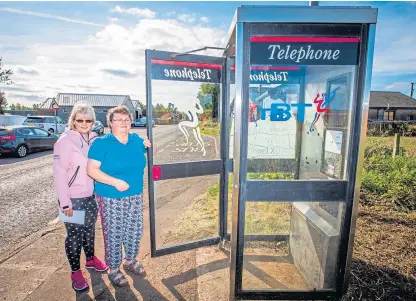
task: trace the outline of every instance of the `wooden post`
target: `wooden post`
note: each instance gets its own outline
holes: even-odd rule
[[[398,154],[399,156],[400,144],[400,134],[397,134],[396,132],[394,139],[393,157],[393,158],[397,156]]]

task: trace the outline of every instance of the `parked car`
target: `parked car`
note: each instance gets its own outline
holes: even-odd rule
[[[93,127],[92,131],[96,133],[100,136],[104,134],[104,128],[103,124],[100,121],[96,121]]]
[[[3,154],[10,153],[15,155],[20,158],[24,157],[29,153],[35,151],[42,150],[46,150],[53,149],[54,144],[58,139],[58,135],[49,132],[40,128],[35,127],[31,126],[9,126],[0,128],[0,155]]]
[[[132,127],[146,127],[147,125],[147,119],[146,117],[142,117],[142,118],[137,119],[132,123]],[[155,121],[153,119],[152,121],[152,127],[156,126],[155,125]]]
[[[26,119],[23,123],[23,125],[30,126],[35,126],[46,130],[52,133],[63,133],[65,129],[67,126],[65,122],[59,117],[51,116],[30,116],[26,118]],[[55,121],[55,117],[56,119],[56,124]]]

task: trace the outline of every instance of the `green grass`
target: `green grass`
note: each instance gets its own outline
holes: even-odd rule
[[[404,212],[409,212],[416,209],[416,158],[415,154],[416,142],[416,138],[406,137],[402,138],[400,150],[400,154],[394,158],[392,157],[393,137],[370,137],[366,147],[364,162],[362,181],[362,204],[369,206],[382,206]]]
[[[201,122],[200,127],[201,133],[207,135],[215,136],[220,135],[220,123],[218,122],[213,122],[210,120],[208,120],[204,122]]]
[[[219,201],[220,186],[219,183],[208,188],[206,192],[193,200],[188,208],[175,220],[173,230],[162,240],[165,245],[196,240],[213,236],[218,233]],[[267,202],[246,202],[245,230],[245,234],[285,234],[289,232],[290,228],[291,203]],[[290,175],[271,173],[253,173],[248,175],[250,179],[262,179],[266,178],[270,179],[285,178],[289,177]],[[232,181],[232,176],[230,176],[228,187],[228,232],[231,232]]]
[[[367,148],[369,148],[377,146],[380,147],[380,146],[384,146],[392,150],[394,145],[394,137],[389,136],[391,137],[367,137],[366,149]],[[401,140],[400,145],[404,150],[405,151],[405,155],[409,157],[416,157],[416,137],[401,137],[400,140]]]

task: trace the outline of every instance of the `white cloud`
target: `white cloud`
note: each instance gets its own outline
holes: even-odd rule
[[[409,82],[394,82],[393,84],[383,87],[387,90],[402,90],[402,89],[410,86]]]
[[[144,9],[134,8],[125,9],[117,5],[117,6],[109,11],[113,12],[124,13],[138,16],[146,18],[155,18],[156,14],[156,13],[147,8]]]
[[[37,69],[28,68],[20,66],[18,66],[17,69],[17,73],[19,73],[27,75],[36,76],[40,75],[39,71],[35,70]]]
[[[116,17],[110,17],[108,18],[110,22],[117,22],[119,19]]]
[[[128,94],[134,99],[145,101],[146,95],[144,49],[153,49],[177,52],[182,52],[204,47],[209,40],[211,45],[221,47],[225,45],[226,31],[205,25],[186,24],[177,20],[147,19],[140,19],[135,26],[127,27],[115,23],[109,24],[92,35],[86,37],[80,42],[68,42],[64,44],[32,42],[27,42],[22,53],[9,50],[2,54],[6,65],[16,71],[20,67],[27,71],[36,70],[40,75],[35,77],[30,75],[17,72],[13,75],[13,80],[16,84],[9,87],[15,87],[19,90],[9,90],[5,92],[9,103],[18,102],[28,105],[39,102],[39,99],[45,99],[53,96],[60,92],[83,93]],[[199,87],[198,83],[189,83],[166,81],[155,81],[153,92],[153,98],[155,102],[173,102],[178,103],[195,98]],[[222,56],[222,51],[210,50],[199,54]],[[10,62],[19,62],[19,64],[10,64]],[[8,36],[2,36],[6,41]]]
[[[200,20],[201,22],[208,23],[209,22],[209,18],[207,17],[201,17]]]
[[[0,11],[2,11],[17,14],[21,14],[39,17],[43,18],[52,19],[63,21],[80,24],[96,26],[104,26],[104,25],[82,20],[73,19],[65,17],[53,15],[43,13],[28,11],[24,11],[12,8],[0,8]]]
[[[416,53],[414,50],[414,45],[416,45],[416,36],[413,29],[416,28],[416,22],[411,14],[405,15],[390,15],[387,10],[385,10],[378,21],[376,33],[374,62],[373,73],[393,75],[398,75],[414,73],[416,69]]]
[[[169,12],[165,14],[164,15],[168,17],[172,17],[172,16],[176,15],[176,11],[172,11],[170,12]]]
[[[183,22],[186,23],[193,23],[197,20],[196,19],[194,15],[186,14],[181,14],[178,16],[178,20]]]
[[[37,56],[36,58],[36,62],[39,63],[47,63],[48,61],[48,59],[44,56]]]

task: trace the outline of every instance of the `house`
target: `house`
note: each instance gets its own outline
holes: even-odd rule
[[[95,109],[96,119],[101,122],[105,126],[107,126],[106,116],[109,109],[116,106],[125,105],[129,110],[132,120],[137,115],[136,108],[133,104],[129,95],[118,95],[96,94],[86,94],[64,93],[59,93],[55,98],[48,98],[41,106],[39,112],[43,111],[47,111],[51,112],[51,109],[55,103],[60,107],[57,110],[57,116],[66,121],[70,114],[75,103],[80,102],[85,102],[91,105]]]
[[[398,92],[372,91],[370,93],[369,116],[369,120],[372,121],[380,120],[387,121],[416,121],[416,100],[402,93]]]
[[[143,113],[140,105],[140,101],[138,100],[132,100],[133,108],[134,106],[135,112],[134,119],[138,119],[142,117],[143,117]]]

